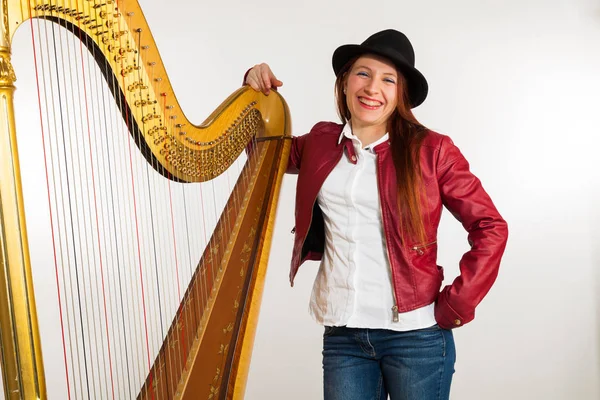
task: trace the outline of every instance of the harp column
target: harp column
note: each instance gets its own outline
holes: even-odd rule
[[[34,295],[24,210],[16,136],[13,99],[15,76],[11,63],[10,42],[7,0],[0,0],[0,347],[0,359],[3,377],[5,399],[46,399],[46,393],[40,341]]]

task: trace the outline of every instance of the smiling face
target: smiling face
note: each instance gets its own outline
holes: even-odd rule
[[[347,74],[344,86],[346,93],[346,101],[351,117],[352,126],[354,130],[367,128],[380,130],[384,134],[387,130],[387,121],[397,106],[398,80],[398,73],[394,65],[386,59],[371,55],[365,55],[357,59]]]

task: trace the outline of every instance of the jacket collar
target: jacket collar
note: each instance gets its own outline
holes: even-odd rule
[[[355,146],[358,147],[362,145],[359,139],[353,134],[351,125],[349,120],[343,127],[338,140],[338,145],[342,144],[342,141],[349,152],[350,156],[355,155],[356,151]],[[389,133],[387,133],[375,142],[364,148],[365,151],[369,151],[372,153],[378,154],[382,150],[389,147]],[[350,153],[350,148],[352,150]]]

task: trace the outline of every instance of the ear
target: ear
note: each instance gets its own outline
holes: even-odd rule
[[[343,85],[343,92],[345,95],[347,91],[348,79],[348,72],[345,72],[342,79]]]

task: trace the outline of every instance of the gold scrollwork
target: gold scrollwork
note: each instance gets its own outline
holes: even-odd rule
[[[229,348],[229,344],[221,344],[219,349],[218,354],[226,354]]]
[[[9,55],[5,53],[6,54],[0,54],[0,87],[12,86],[16,80],[16,76],[14,70],[10,61]]]
[[[219,392],[219,388],[212,385],[210,387],[211,394],[210,392],[208,399],[211,399],[217,396]]]
[[[223,330],[224,335],[225,334],[230,333],[233,331],[234,325],[233,323],[229,323]]]
[[[221,173],[230,165],[234,162],[237,156],[245,147],[257,130],[261,121],[261,116],[259,111],[248,106],[237,120],[237,122],[227,129],[226,133],[215,141],[207,143],[214,144],[213,148],[206,150],[189,150],[182,144],[177,141],[172,145],[175,146],[170,155],[166,160],[173,165],[176,161],[180,163],[186,163],[191,158],[193,162],[192,168],[187,174],[194,177],[201,177],[201,180],[205,180],[215,177]],[[203,142],[197,142],[187,137],[185,140],[193,144],[199,144]],[[161,154],[165,150],[164,145]]]
[[[4,42],[7,46],[8,45],[10,41],[9,35],[9,31],[8,10],[8,0],[3,0],[3,5],[2,9],[4,15],[2,16],[3,20],[4,32]]]

